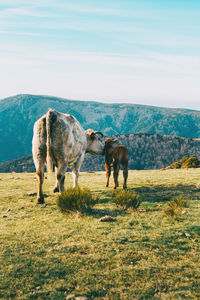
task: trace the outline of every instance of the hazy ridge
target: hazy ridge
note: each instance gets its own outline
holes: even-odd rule
[[[55,97],[28,95],[18,95],[13,97],[7,98],[0,101],[0,156],[0,162],[11,160],[31,153],[31,146],[33,131],[33,125],[36,120],[46,113],[50,107],[62,112],[74,115],[85,129],[91,128],[103,131],[105,135],[122,134],[130,134],[141,133],[179,136],[189,138],[196,138],[200,137],[200,111],[196,111],[184,109],[173,109],[133,104],[106,104],[97,102],[85,101],[74,101]]]
[[[174,162],[179,160],[185,155],[190,156],[195,153],[200,160],[200,139],[192,139],[176,137],[172,136],[141,134],[131,134],[127,135],[113,136],[113,138],[118,138],[118,144],[124,144],[128,148],[129,154],[129,169],[136,169],[140,170],[145,169],[157,169],[164,168],[168,166]],[[32,154],[24,157],[14,160],[0,164],[0,172],[34,172],[35,170],[34,163],[33,165]],[[81,168],[81,171],[100,171],[105,170],[104,165],[104,157],[96,156],[86,155],[85,159]]]

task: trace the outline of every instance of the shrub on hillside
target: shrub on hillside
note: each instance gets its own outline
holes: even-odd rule
[[[196,155],[193,155],[189,157],[185,156],[179,161],[178,162],[174,162],[174,163],[167,167],[167,169],[171,169],[186,168],[196,168],[200,167],[200,162],[197,157]]]
[[[60,195],[58,196],[57,200],[57,204],[61,211],[65,212],[68,211],[77,211],[84,212],[91,209],[94,205],[96,202],[90,190],[87,188],[79,189],[81,188],[77,187],[75,188],[70,188],[65,191]]]
[[[196,168],[200,167],[200,162],[196,156],[197,155],[193,155],[191,156],[182,164],[182,168]]]
[[[169,166],[166,168],[172,169],[176,169],[181,168],[183,163],[188,159],[187,155],[185,156],[179,161],[173,163]]]
[[[141,200],[139,194],[126,190],[117,190],[113,192],[113,201],[117,204],[115,205],[122,207],[123,209],[134,208],[132,209],[137,209],[141,203]]]
[[[188,207],[188,200],[183,199],[183,196],[181,195],[177,196],[176,196],[171,199],[168,204],[163,210],[165,215],[173,219],[178,220],[179,220],[181,215],[183,214],[184,208]]]

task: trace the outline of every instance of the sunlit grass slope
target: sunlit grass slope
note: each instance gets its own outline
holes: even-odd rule
[[[129,171],[128,188],[138,193],[143,201],[137,211],[124,211],[116,207],[112,200],[112,186],[105,189],[105,173],[81,173],[79,182],[81,187],[89,187],[100,199],[88,215],[82,215],[78,213],[62,214],[56,205],[57,194],[53,194],[54,178],[46,179],[44,185],[45,199],[47,206],[36,205],[36,196],[27,196],[27,192],[36,190],[35,174],[0,174],[0,298],[7,299],[66,299],[67,295],[84,296],[88,299],[194,299],[200,298],[200,246],[200,191],[198,187],[200,180],[200,170],[195,169],[187,170],[141,171]],[[164,214],[163,210],[171,198],[181,194],[189,201],[189,207],[185,209],[184,213],[179,221],[167,218]],[[116,222],[106,223],[98,221],[101,217],[110,214]],[[72,186],[71,174],[66,174],[66,187]],[[120,177],[120,189],[122,185],[122,177]]]

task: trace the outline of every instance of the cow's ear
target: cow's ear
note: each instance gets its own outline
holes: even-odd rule
[[[95,132],[93,132],[90,134],[90,138],[93,140],[94,140],[96,135]]]
[[[119,139],[114,139],[112,142],[112,144],[115,144],[118,140]]]

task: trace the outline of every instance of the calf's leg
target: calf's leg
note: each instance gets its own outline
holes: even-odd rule
[[[118,179],[120,166],[118,162],[115,161],[113,164],[113,169],[114,173],[113,171],[114,181],[114,189],[115,189],[119,186]]]
[[[128,172],[128,166],[129,165],[125,164],[123,166],[123,174],[124,180],[123,189],[126,189],[127,188],[127,184]]]
[[[109,185],[109,180],[111,173],[111,166],[109,164],[105,163],[106,175],[106,187],[110,186]]]

